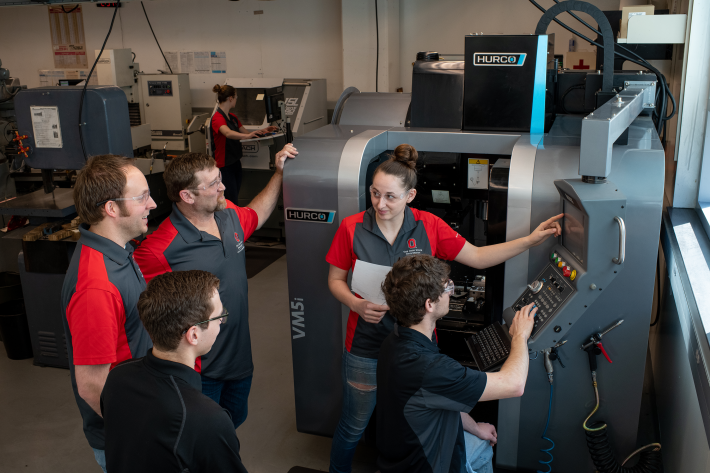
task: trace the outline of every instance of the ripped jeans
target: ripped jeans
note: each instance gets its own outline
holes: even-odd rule
[[[376,381],[377,359],[362,358],[345,351],[343,355],[342,373],[343,391],[343,402],[341,416],[333,438],[330,461],[329,473],[347,473],[351,472],[353,457],[358,443],[362,436],[376,405]]]

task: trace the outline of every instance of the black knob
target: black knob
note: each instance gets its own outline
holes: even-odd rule
[[[559,326],[555,326],[553,330],[557,333],[561,332],[561,327]]]

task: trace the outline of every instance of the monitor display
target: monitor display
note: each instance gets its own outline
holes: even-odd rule
[[[570,202],[563,200],[563,208],[564,216],[562,232],[562,245],[579,260],[580,263],[585,264],[585,245],[586,241],[585,232],[585,217],[584,213]]]

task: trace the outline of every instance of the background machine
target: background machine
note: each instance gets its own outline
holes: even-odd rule
[[[411,205],[437,214],[472,243],[481,246],[524,237],[547,218],[564,212],[563,234],[496,267],[480,271],[452,263],[452,278],[457,286],[448,315],[437,323],[439,349],[469,367],[478,367],[465,340],[492,324],[509,322],[516,307],[534,301],[541,311],[529,344],[531,362],[525,393],[521,398],[479,404],[473,418],[494,423],[498,430],[496,466],[526,472],[550,465],[552,471],[613,471],[610,461],[621,460],[636,449],[662,205],[664,153],[651,113],[656,106],[656,75],[605,71],[602,83],[581,77],[574,78],[593,98],[592,114],[556,115],[560,78],[552,56],[552,37],[544,34],[549,22],[564,6],[545,14],[534,36],[466,36],[466,61],[442,61],[436,53],[420,53],[414,66],[412,94],[367,94],[348,88],[338,101],[331,124],[294,140],[300,156],[285,169],[284,188],[293,361],[298,431],[332,436],[341,410],[341,363],[347,310],[328,292],[326,254],[341,220],[370,206],[368,190],[375,167],[402,142],[412,145],[420,152],[418,193]],[[644,450],[637,471],[656,471],[658,461]],[[565,368],[553,371],[551,361],[563,360]],[[603,351],[613,364],[596,357]],[[609,26],[598,20],[602,33]],[[516,95],[507,97],[505,91],[514,89]],[[553,452],[547,439],[556,443]]]

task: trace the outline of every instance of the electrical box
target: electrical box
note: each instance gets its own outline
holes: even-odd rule
[[[138,74],[141,93],[141,114],[145,122],[151,125],[152,149],[164,149],[182,151],[188,149],[185,131],[192,117],[192,107],[189,74]]]
[[[134,85],[134,66],[132,58],[133,54],[130,49],[114,49],[112,50],[104,50],[99,58],[96,69],[99,85],[114,85],[118,87],[129,87]],[[96,50],[96,55],[99,56],[100,50]]]

